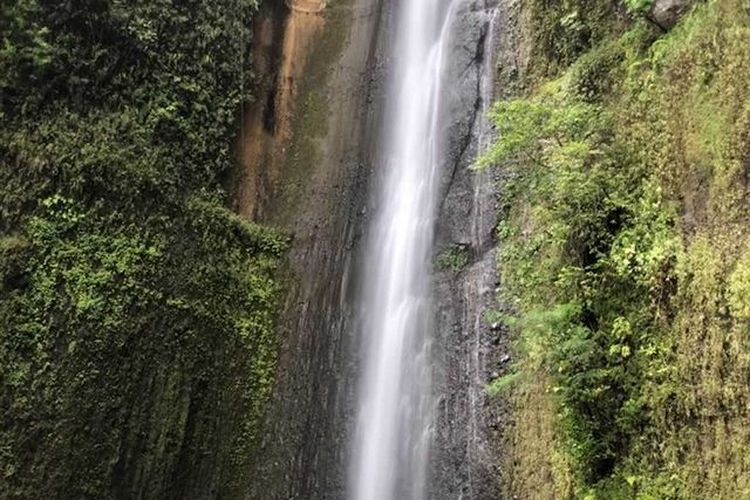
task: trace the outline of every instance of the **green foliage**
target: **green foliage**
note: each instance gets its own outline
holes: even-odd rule
[[[654,0],[624,0],[625,5],[629,12],[633,14],[643,14],[648,12],[651,8],[653,6]]]
[[[454,272],[458,272],[464,269],[469,262],[469,249],[467,245],[459,244],[454,244],[444,250],[438,255],[436,264],[439,269],[446,270],[450,270]]]
[[[241,104],[250,99],[249,40],[255,0],[115,2],[51,2],[19,0],[0,6],[0,118],[0,393],[0,498],[176,498],[239,497],[249,479],[245,474],[256,444],[259,420],[273,384],[277,347],[274,324],[280,288],[277,269],[287,240],[228,211],[220,182],[233,163],[232,146]]]
[[[544,436],[544,443],[514,443],[508,466],[517,471],[518,492],[563,490],[582,498],[730,498],[750,495],[747,462],[750,349],[747,338],[749,208],[746,200],[750,114],[747,84],[750,72],[748,52],[750,12],[744,2],[731,1],[702,4],[665,37],[639,20],[622,36],[615,34],[576,59],[558,80],[541,84],[530,98],[497,104],[492,115],[501,135],[480,166],[502,164],[511,174],[506,212],[499,228],[501,273],[508,301],[516,307],[517,384],[510,386],[515,398],[516,437]],[[567,55],[558,53],[552,59],[565,62]],[[645,3],[630,3],[629,7],[648,8]]]
[[[540,79],[556,75],[582,54],[613,34],[622,31],[622,23],[617,14],[617,3],[605,0],[565,0],[561,1],[539,0],[531,0],[524,5],[524,14],[527,20],[529,51],[529,85],[533,87]]]
[[[505,392],[507,390],[518,380],[521,372],[513,371],[495,379],[486,388],[486,392],[490,397],[494,397]]]
[[[638,403],[639,367],[649,359],[640,355],[641,339],[633,330],[631,322],[646,330],[651,328],[640,316],[640,310],[648,305],[648,275],[669,260],[668,250],[654,248],[652,240],[638,240],[651,259],[639,268],[629,262],[633,233],[649,232],[657,224],[650,219],[655,217],[668,234],[671,224],[670,213],[644,209],[646,192],[639,169],[624,172],[619,163],[628,156],[610,136],[610,120],[600,107],[578,100],[572,92],[570,82],[564,80],[548,86],[535,100],[499,103],[492,112],[500,137],[480,164],[507,162],[516,175],[510,190],[516,226],[507,223],[501,226],[503,275],[507,276],[508,288],[523,314],[515,326],[523,333],[522,349],[526,354],[526,365],[547,372],[553,382],[570,454],[584,481],[595,481],[612,471],[619,451],[629,446],[629,436],[640,424],[640,416],[633,409]]]
[[[742,320],[750,320],[750,251],[746,251],[737,262],[735,267],[728,280],[728,303],[733,316]]]

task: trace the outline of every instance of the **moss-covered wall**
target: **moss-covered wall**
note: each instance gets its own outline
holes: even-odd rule
[[[482,163],[502,165],[510,175],[500,229],[503,290],[516,313],[506,319],[515,333],[516,364],[494,384],[512,400],[516,424],[506,433],[508,489],[521,498],[743,498],[750,494],[748,461],[749,387],[748,256],[750,241],[747,194],[750,165],[750,5],[740,0],[701,1],[667,33],[648,18],[650,2],[554,2],[536,0],[525,3],[525,40],[540,57],[526,74],[528,94],[496,104],[493,115],[501,137]]]
[[[220,181],[232,165],[240,104],[251,99],[250,23],[257,4],[252,0],[130,2],[22,0],[3,4],[0,11],[0,252],[0,498],[238,498],[252,479],[246,473],[258,435],[258,422],[272,386],[278,347],[274,327],[280,288],[275,272],[286,245],[284,237],[229,213]]]

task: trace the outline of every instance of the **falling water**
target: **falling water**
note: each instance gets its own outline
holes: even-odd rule
[[[352,475],[351,497],[355,500],[419,500],[424,498],[431,433],[433,401],[431,395],[430,331],[432,320],[430,293],[430,265],[438,184],[438,168],[442,157],[441,118],[440,107],[445,50],[454,9],[451,0],[401,0],[396,8],[397,30],[392,52],[394,63],[387,96],[386,126],[380,150],[384,176],[382,180],[376,218],[370,234],[363,300],[364,367]]]

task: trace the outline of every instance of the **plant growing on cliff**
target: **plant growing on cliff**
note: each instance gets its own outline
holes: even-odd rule
[[[234,159],[232,148],[240,106],[250,98],[249,39],[255,0],[175,2],[49,2],[18,0],[0,6],[0,118],[0,297],[0,498],[160,498],[169,494],[188,497],[211,495],[230,497],[246,490],[246,469],[256,442],[260,417],[272,383],[277,349],[274,321],[280,286],[275,272],[286,244],[282,237],[230,214],[221,184]]]
[[[514,328],[520,334],[518,349],[525,354],[518,370],[527,374],[519,380],[549,379],[559,409],[558,420],[574,477],[589,485],[611,474],[649,413],[641,392],[648,368],[657,360],[652,341],[659,338],[655,321],[643,314],[669,266],[674,251],[670,211],[664,211],[640,168],[622,168],[631,160],[630,154],[613,136],[614,119],[588,93],[583,101],[580,82],[571,77],[587,74],[574,72],[547,85],[534,98],[497,103],[492,114],[500,136],[478,165],[504,164],[513,174],[508,190],[510,211],[500,227],[502,271],[509,299],[516,304],[519,315]]]
[[[623,0],[626,7],[631,14],[644,14],[648,12],[653,6],[654,0]]]
[[[458,244],[454,244],[443,250],[437,257],[437,267],[442,270],[450,270],[456,272],[458,272],[465,268],[469,261],[469,250],[466,245]]]
[[[747,205],[744,201],[749,99],[746,82],[750,72],[748,10],[742,1],[703,3],[667,35],[639,20],[621,37],[617,32],[574,62],[556,82],[537,83],[531,97],[497,106],[494,117],[502,135],[482,164],[502,164],[513,173],[508,201],[499,230],[503,287],[519,318],[515,323],[518,383],[510,387],[517,416],[513,438],[508,465],[515,473],[516,493],[555,497],[559,494],[589,498],[717,498],[746,496],[750,488],[747,463],[748,415],[746,410],[748,361],[746,289],[748,236]],[[569,112],[581,122],[560,130],[553,124]],[[558,64],[567,65],[568,53],[559,53]],[[536,25],[532,28],[552,34],[548,26]],[[711,458],[722,455],[721,465]]]

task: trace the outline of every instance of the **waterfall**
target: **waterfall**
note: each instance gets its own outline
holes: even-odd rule
[[[369,235],[361,308],[363,312],[363,370],[351,475],[350,497],[356,500],[422,500],[425,495],[434,406],[431,391],[430,331],[433,323],[430,293],[431,257],[438,186],[438,172],[443,155],[441,104],[444,61],[454,9],[451,0],[403,0],[395,7],[396,31],[392,49],[393,61],[387,96],[385,124],[379,151],[381,178],[376,214]]]

